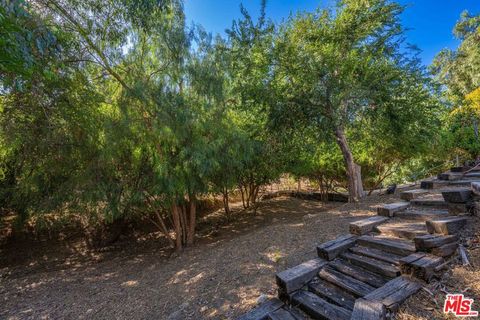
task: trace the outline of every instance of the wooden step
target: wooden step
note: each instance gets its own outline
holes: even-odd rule
[[[349,292],[357,297],[361,297],[367,294],[375,289],[374,287],[369,285],[354,278],[346,275],[329,267],[325,267],[319,271],[319,277]]]
[[[409,222],[393,222],[395,223],[390,223],[382,225],[377,226],[376,228],[381,234],[391,236],[413,240],[414,238],[418,236],[427,234],[425,223],[421,223],[419,222],[415,223]]]
[[[360,281],[368,284],[376,288],[383,286],[389,280],[375,273],[373,273],[365,269],[358,266],[355,266],[344,260],[340,259],[335,260],[328,264],[335,269],[343,273]]]
[[[462,179],[464,175],[462,173],[452,172],[446,172],[444,173],[438,174],[437,177],[438,180],[448,180],[450,181],[455,180]]]
[[[420,282],[408,278],[403,276],[400,276],[390,281],[382,287],[375,290],[364,297],[365,300],[381,302],[387,309],[392,311],[396,311],[400,305],[402,303],[409,297],[414,294],[421,289],[422,285]]]
[[[268,314],[268,320],[306,320],[307,318],[294,309],[289,308],[287,307],[283,307],[273,312]]]
[[[349,228],[351,234],[359,235],[363,235],[370,232],[377,226],[389,220],[387,217],[379,216],[375,216],[368,218],[350,223]]]
[[[444,187],[449,186],[455,186],[470,187],[471,183],[476,181],[480,182],[477,178],[465,178],[461,179],[449,181],[445,180],[427,180],[421,181],[420,188],[423,189],[435,189]]]
[[[283,294],[288,294],[292,292],[301,288],[310,281],[327,262],[321,258],[317,258],[305,262],[301,264],[291,268],[283,271],[276,274],[276,282],[279,288]]]
[[[444,208],[448,208],[448,203],[444,201],[443,197],[441,198],[422,198],[411,200],[410,203],[413,206],[427,207]]]
[[[348,320],[351,318],[351,312],[344,308],[338,306],[334,304],[329,303],[325,300],[319,297],[313,293],[306,291],[300,291],[292,296],[292,304],[293,304],[302,310],[314,319]]]
[[[474,182],[471,184],[471,188],[474,195],[478,197],[479,195],[480,197],[480,183],[478,182]]]
[[[403,256],[398,255],[380,250],[372,248],[360,246],[358,246],[350,248],[350,251],[356,254],[380,260],[386,262],[390,264],[399,265],[399,261]]]
[[[478,178],[471,179],[465,178],[461,180],[449,181],[448,181],[447,185],[452,186],[458,186],[467,187],[471,187],[471,183],[476,182],[480,182],[480,180],[478,180]]]
[[[343,235],[333,240],[324,243],[317,246],[317,253],[319,257],[328,260],[332,260],[336,258],[340,253],[346,250],[350,247],[354,245],[357,238],[356,236],[349,234],[347,235]]]
[[[442,195],[444,199],[447,203],[465,203],[471,200],[472,198],[472,192],[471,188],[459,188],[455,189],[442,191]]]
[[[424,195],[428,193],[428,191],[423,189],[413,189],[415,190],[410,190],[401,192],[400,194],[400,198],[403,200],[409,201],[413,199],[419,198],[419,197]]]
[[[383,261],[368,257],[351,253],[344,253],[340,256],[344,259],[355,265],[362,267],[372,272],[388,277],[393,278],[400,275],[400,269],[392,264]]]
[[[459,232],[465,225],[468,219],[464,217],[458,217],[452,216],[454,217],[448,217],[432,220],[426,221],[427,231],[432,234],[437,233],[445,235],[453,235]]]
[[[395,216],[396,217],[407,220],[412,220],[425,221],[437,218],[441,218],[450,216],[448,210],[440,209],[420,210],[414,209],[411,209],[396,213]]]
[[[428,282],[436,273],[436,267],[444,262],[443,258],[434,255],[421,252],[417,252],[401,259],[400,262],[400,267],[402,274],[418,278],[424,280]]]
[[[457,242],[453,242],[438,247],[432,248],[430,252],[432,254],[441,257],[447,257],[452,255],[457,251],[458,247],[458,243]]]
[[[450,172],[458,173],[458,172],[462,173],[469,170],[470,168],[466,166],[457,166],[459,167],[454,167],[450,168]]]
[[[464,177],[469,178],[480,178],[480,172],[468,172],[470,173],[466,173],[465,172]]]
[[[428,234],[426,235],[419,236],[414,239],[414,242],[417,250],[420,251],[428,251],[436,247],[439,247],[450,243],[457,242],[459,238],[455,235],[436,235]]]
[[[375,301],[371,301],[361,298],[356,300],[354,308],[352,313],[351,320],[386,320],[386,307],[381,302]]]
[[[380,216],[388,217],[392,217],[398,212],[406,209],[411,205],[407,202],[402,201],[404,202],[399,202],[387,204],[385,204],[377,208],[377,214]]]
[[[475,204],[471,201],[470,201],[466,203],[448,203],[448,211],[450,215],[473,214],[475,209]]]
[[[284,304],[282,301],[277,298],[272,298],[261,304],[243,315],[236,319],[239,320],[251,320],[268,319],[269,314],[281,308]]]
[[[415,252],[415,246],[413,242],[401,239],[395,238],[376,236],[377,237],[367,236],[360,236],[357,241],[360,245],[373,248],[378,249],[399,255],[403,256],[408,255]]]
[[[355,297],[351,294],[340,288],[324,280],[320,279],[316,279],[309,283],[308,287],[309,291],[314,293],[323,299],[349,310],[353,310],[355,302]]]
[[[446,181],[442,180],[423,180],[425,181],[421,181],[420,186],[421,189],[432,189],[440,187],[444,185],[445,185]]]

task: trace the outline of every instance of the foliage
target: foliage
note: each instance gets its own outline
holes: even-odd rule
[[[323,192],[362,188],[362,182],[354,184],[360,164],[366,187],[373,188],[391,178],[395,169],[423,167],[435,156],[442,137],[451,142],[451,136],[437,130],[444,113],[427,76],[414,55],[404,53],[399,15],[403,7],[386,0],[339,1],[334,8],[294,16],[280,25],[267,20],[265,0],[257,21],[241,6],[242,19],[234,21],[225,38],[211,36],[199,26],[187,27],[182,2],[178,0],[104,1],[37,0],[33,1],[2,1],[0,15],[0,207],[17,212],[20,227],[54,212],[66,219],[78,219],[93,239],[92,243],[105,244],[114,241],[132,219],[149,219],[177,250],[194,242],[197,217],[197,201],[208,195],[222,195],[227,214],[231,192],[241,192],[244,208],[255,211],[260,188],[287,173],[316,180]],[[458,30],[469,42],[475,21],[466,18]],[[467,101],[476,108],[478,93],[471,88]]]
[[[448,127],[445,133],[448,149],[452,151],[451,155],[461,156],[466,160],[477,157],[480,153],[480,143],[478,135],[479,109],[480,67],[480,16],[474,16],[464,11],[454,28],[454,36],[462,42],[456,50],[443,50],[436,57],[431,67],[437,81],[442,87],[443,98],[451,109],[450,115],[446,120]]]
[[[334,11],[323,9],[313,13],[300,14],[287,21],[276,40],[273,87],[278,94],[278,102],[271,110],[272,121],[279,123],[277,127],[292,126],[299,128],[310,127],[317,131],[316,139],[337,142],[343,154],[351,198],[361,197],[361,181],[356,181],[358,172],[356,162],[379,178],[401,160],[416,156],[425,151],[433,134],[436,123],[438,105],[431,95],[428,79],[415,56],[408,55],[402,47],[402,29],[399,22],[399,15],[403,10],[398,4],[380,0],[376,1],[339,1]]]

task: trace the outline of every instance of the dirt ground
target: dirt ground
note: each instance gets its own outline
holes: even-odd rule
[[[0,319],[232,319],[252,308],[261,296],[276,296],[274,274],[316,256],[315,245],[334,238],[340,234],[348,232],[348,223],[375,214],[377,205],[394,201],[394,196],[370,196],[361,204],[322,203],[291,198],[279,198],[262,202],[256,215],[238,210],[234,218],[227,223],[219,212],[205,218],[204,224],[212,224],[199,237],[197,244],[178,255],[169,257],[160,240],[146,236],[133,243],[129,241],[104,252],[88,252],[81,245],[71,244],[55,248],[33,247],[31,251],[12,252],[4,249],[0,256],[8,257],[0,262]],[[413,299],[401,310],[400,319],[439,318],[438,309],[427,292],[423,291],[416,295],[422,299]],[[469,296],[479,299],[480,277],[478,271],[461,267],[452,271],[451,280]],[[475,265],[479,265],[479,249],[469,251],[472,256],[476,256]],[[444,287],[440,286],[434,294]],[[478,230],[478,224],[473,230]]]

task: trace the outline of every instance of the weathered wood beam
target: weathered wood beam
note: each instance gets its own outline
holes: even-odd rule
[[[350,223],[349,228],[351,234],[358,235],[363,235],[370,232],[374,230],[375,227],[389,220],[387,217],[381,216],[375,216],[368,218],[357,221]]]
[[[403,200],[409,201],[417,198],[428,193],[428,191],[423,189],[413,189],[415,190],[410,190],[401,192],[400,194],[400,198]]]
[[[282,294],[288,294],[303,287],[305,285],[310,281],[327,262],[321,258],[317,258],[305,262],[301,264],[291,268],[283,271],[276,274],[276,282]]]
[[[390,280],[385,278],[377,274],[369,271],[357,266],[355,266],[346,261],[339,259],[337,259],[329,263],[329,267],[330,266],[339,271],[362,282],[366,283],[376,288],[383,286],[383,285]]]
[[[343,253],[342,257],[351,263],[355,265],[359,266],[368,270],[387,277],[393,278],[400,275],[400,269],[389,263],[379,260],[351,253]]]
[[[385,285],[366,295],[363,299],[376,302],[381,302],[387,309],[392,311],[396,311],[401,303],[407,299],[410,296],[416,293],[423,286],[417,281],[401,276],[390,281]]]
[[[433,220],[427,220],[426,223],[427,230],[430,234],[437,233],[447,235],[452,235],[458,233],[460,229],[464,227],[467,221],[466,217],[447,217]]]
[[[362,236],[357,239],[358,244],[369,247],[389,252],[395,254],[404,256],[412,253],[416,250],[413,242],[399,239],[395,239],[382,237]]]
[[[382,320],[386,319],[386,308],[384,304],[378,301],[371,301],[361,298],[356,300],[354,308],[352,313],[351,320]]]
[[[319,273],[319,277],[337,286],[342,288],[351,293],[357,297],[361,297],[367,294],[375,289],[375,288],[356,279],[352,277],[346,275],[331,268],[327,267],[322,269]]]
[[[317,246],[317,253],[319,257],[327,260],[331,260],[335,259],[338,255],[349,248],[355,244],[357,237],[349,234],[350,235],[343,235],[333,240],[324,243]]]
[[[312,293],[307,291],[300,291],[292,296],[292,302],[314,319],[347,320],[351,318],[351,312],[344,308],[329,303],[323,299]]]
[[[472,198],[472,192],[471,188],[456,188],[458,189],[454,189],[442,191],[442,195],[445,201],[449,203],[465,203],[471,200]]]
[[[392,217],[396,214],[395,213],[399,212],[408,208],[411,205],[407,202],[395,202],[397,203],[386,204],[382,206],[377,208],[377,213],[379,216]]]
[[[351,294],[346,291],[339,288],[339,287],[335,286],[324,280],[319,279],[311,282],[308,286],[309,290],[322,298],[335,303],[348,310],[353,310],[355,302],[355,297]]]
[[[272,298],[261,304],[245,314],[236,319],[239,320],[268,320],[268,317],[270,313],[275,311],[281,308],[284,304],[282,301],[277,298]]]
[[[428,282],[436,273],[435,268],[444,262],[443,258],[431,254],[421,253],[415,253],[400,260],[400,267],[402,274],[407,275],[418,278],[424,280]]]

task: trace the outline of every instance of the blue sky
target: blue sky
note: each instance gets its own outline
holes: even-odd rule
[[[472,13],[476,14],[480,13],[480,0],[399,0],[400,3],[408,6],[402,15],[403,26],[409,29],[407,36],[407,41],[418,46],[422,50],[421,57],[424,64],[430,64],[435,54],[444,48],[454,48],[459,44],[453,37],[452,30],[462,11],[467,10]],[[240,17],[239,6],[241,2],[255,18],[260,8],[260,0],[184,0],[187,19],[201,24],[208,32],[224,34],[224,30],[230,27],[233,19]],[[313,11],[317,6],[325,7],[332,3],[332,0],[267,0],[267,16],[277,22],[280,22],[290,14],[299,11]]]

